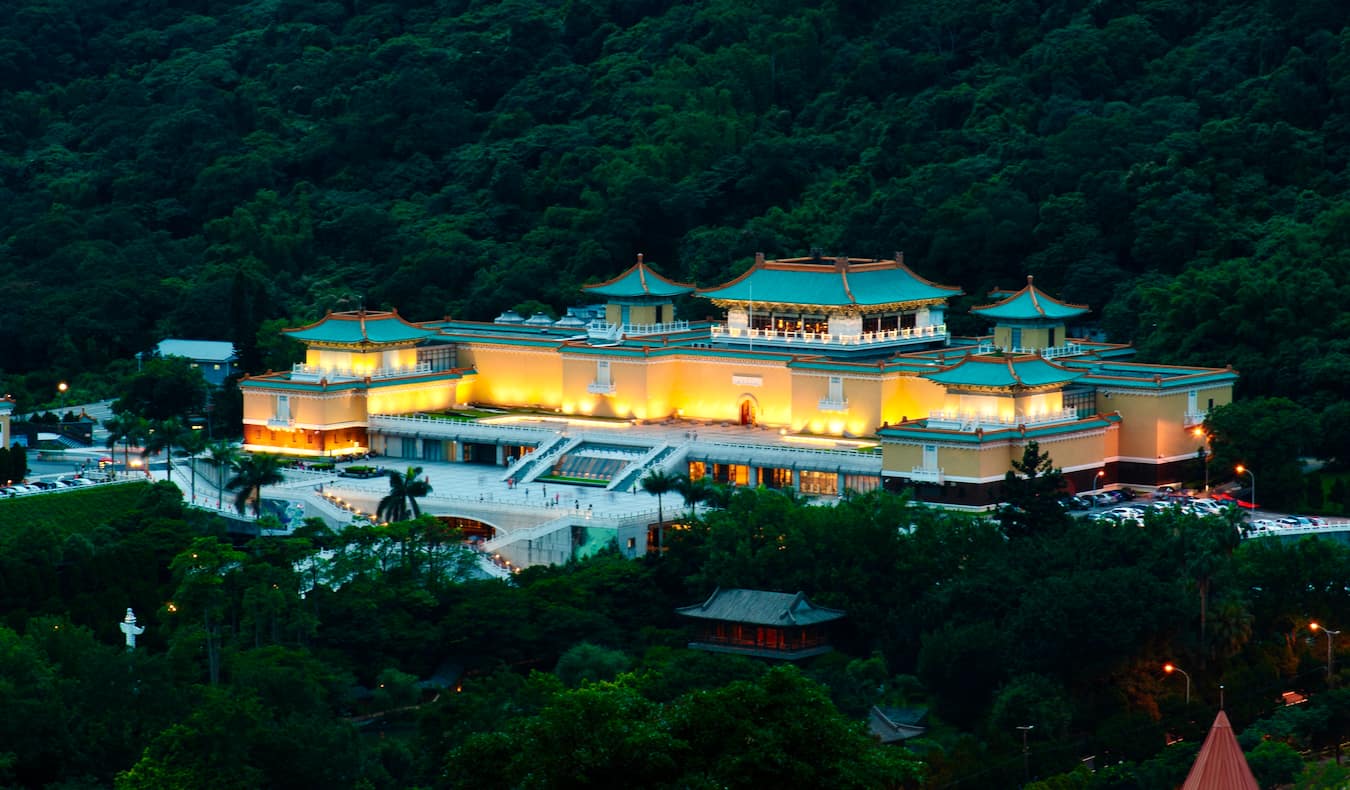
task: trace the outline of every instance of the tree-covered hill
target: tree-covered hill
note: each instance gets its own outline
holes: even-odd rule
[[[0,288],[8,303],[0,322],[0,368],[65,376],[147,348],[163,334],[233,338],[258,367],[257,333],[263,320],[311,318],[326,308],[397,307],[410,318],[485,317],[532,300],[557,308],[577,300],[579,284],[617,273],[641,250],[672,276],[711,284],[741,269],[754,251],[788,257],[818,246],[834,254],[886,256],[899,249],[922,275],[964,287],[972,301],[1031,272],[1051,293],[1098,308],[1114,338],[1137,341],[1155,359],[1238,366],[1247,394],[1298,396],[1317,410],[1347,396],[1350,207],[1346,199],[1350,39],[1338,3],[1192,0],[857,2],[606,0],[383,2],[146,3],[140,0],[0,3]]]

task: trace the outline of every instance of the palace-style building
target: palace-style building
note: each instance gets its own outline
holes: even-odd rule
[[[624,490],[655,468],[744,485],[791,486],[809,494],[837,495],[847,489],[914,488],[923,500],[980,509],[998,501],[1003,477],[1028,441],[1037,441],[1079,491],[1111,484],[1155,485],[1184,478],[1197,456],[1196,430],[1209,410],[1231,400],[1235,371],[1135,363],[1131,347],[1070,337],[1069,325],[1089,308],[1060,302],[1028,281],[1021,290],[996,292],[973,313],[988,321],[989,335],[953,338],[946,325],[947,302],[962,291],[919,277],[899,255],[883,260],[814,257],[755,261],[738,279],[705,289],[664,278],[642,259],[618,277],[582,289],[594,308],[573,310],[561,320],[506,312],[492,323],[451,320],[409,322],[394,312],[331,313],[316,323],[287,332],[307,345],[306,360],[287,371],[243,379],[246,449],[314,456],[374,452],[417,460],[496,464],[517,481],[568,478]],[[705,298],[723,314],[722,320],[688,321],[676,316],[676,300]],[[699,426],[744,425],[743,440],[700,438]],[[685,426],[686,431],[603,430],[648,425]]]

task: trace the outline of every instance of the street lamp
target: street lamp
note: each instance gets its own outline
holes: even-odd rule
[[[1202,427],[1196,427],[1192,432],[1194,437],[1204,440],[1204,444],[1199,447],[1198,454],[1202,462],[1204,478],[1204,492],[1208,495],[1209,489],[1209,480],[1208,461],[1210,454],[1208,450],[1208,437],[1205,433]]]
[[[1035,725],[1020,725],[1015,728],[1022,732],[1024,765],[1024,784],[1029,783],[1030,779],[1029,770],[1029,748],[1027,739],[1029,731],[1033,730]]]
[[[1095,490],[1098,491],[1102,490],[1106,473],[1105,469],[1100,469],[1095,476]]]
[[[1256,479],[1253,471],[1240,464],[1235,467],[1235,471],[1240,475],[1244,473],[1250,475],[1252,484],[1251,502],[1251,506],[1249,514],[1249,528],[1254,518],[1257,503],[1256,492]]]
[[[1191,680],[1188,673],[1171,663],[1166,663],[1163,668],[1164,672],[1168,674],[1175,672],[1179,672],[1185,678],[1186,688],[1186,704],[1190,705],[1191,689]]]
[[[1342,632],[1327,628],[1316,622],[1310,622],[1309,629],[1315,632],[1319,630],[1326,634],[1328,640],[1327,657],[1328,686],[1332,685],[1334,662],[1334,638]]]
[[[60,403],[60,407],[63,411],[65,407],[64,402],[65,395],[69,387],[66,382],[63,381],[59,383],[57,388],[59,393]]]

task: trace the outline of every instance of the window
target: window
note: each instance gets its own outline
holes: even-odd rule
[[[220,364],[218,363],[217,363],[213,365],[213,370],[219,371],[221,368]]]
[[[829,389],[828,400],[836,402],[843,402],[842,377],[838,376],[831,376],[829,379]]]
[[[610,361],[597,361],[596,384],[611,384],[610,375]]]
[[[276,419],[282,421],[290,421],[289,395],[278,395],[276,406]]]
[[[936,445],[925,445],[923,448],[923,469],[936,470],[938,467],[938,449]]]

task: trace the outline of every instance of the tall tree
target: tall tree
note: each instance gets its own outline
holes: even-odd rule
[[[648,493],[656,495],[658,500],[658,551],[662,551],[664,547],[663,542],[664,528],[663,505],[663,495],[675,489],[679,480],[678,476],[669,474],[661,470],[654,470],[641,479],[641,487]]]
[[[1064,479],[1060,470],[1054,467],[1049,452],[1041,453],[1037,442],[1031,441],[1026,444],[1021,459],[1013,461],[1005,477],[1002,495],[1005,504],[998,514],[1004,531],[1009,537],[1022,537],[1061,527],[1067,522],[1068,516],[1057,500],[1064,487]]]
[[[179,447],[188,440],[193,431],[179,418],[168,418],[152,422],[148,429],[145,449],[148,455],[163,450],[165,454],[166,474],[165,480],[172,480],[172,457],[174,447]]]
[[[110,450],[115,451],[116,445],[121,441],[124,452],[124,472],[129,471],[130,467],[129,460],[130,447],[132,443],[142,441],[147,434],[149,426],[147,421],[129,412],[120,412],[103,422],[104,426],[108,433],[106,445]]]
[[[252,453],[242,456],[235,466],[235,474],[225,485],[225,490],[236,491],[235,505],[239,512],[243,513],[247,502],[253,501],[255,517],[261,515],[261,487],[281,483],[284,479],[280,466],[280,460],[276,455]]]
[[[389,476],[389,493],[381,499],[377,506],[377,516],[389,522],[405,521],[410,518],[417,518],[420,514],[417,498],[426,496],[432,489],[430,483],[422,477],[423,467],[409,467],[402,473],[393,470]]]
[[[218,493],[217,510],[222,506],[222,496],[225,489],[225,472],[235,467],[241,456],[240,450],[232,443],[222,440],[218,440],[207,447],[208,458],[206,462],[216,469],[216,478],[215,485]]]

